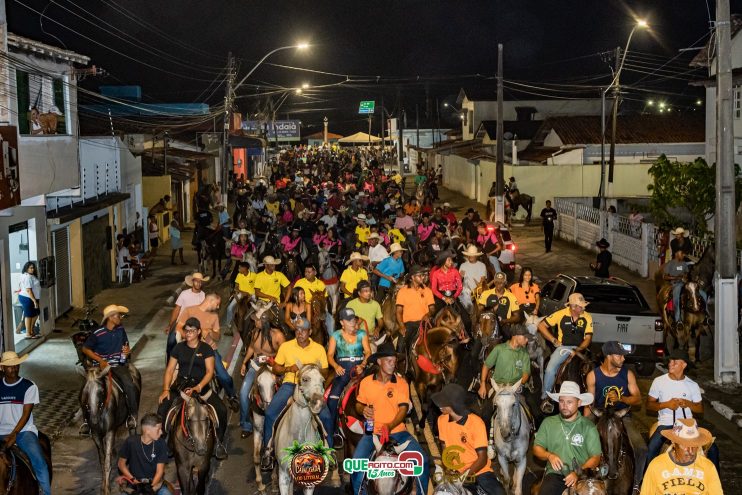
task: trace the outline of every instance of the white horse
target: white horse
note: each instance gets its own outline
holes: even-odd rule
[[[325,284],[328,296],[331,306],[331,311],[333,315],[336,313],[339,300],[339,276],[335,267],[327,250],[321,247],[318,252],[318,267],[320,278]]]
[[[260,462],[262,443],[264,428],[265,412],[273,398],[275,392],[276,378],[268,365],[261,365],[258,369],[253,386],[253,390],[250,391],[250,407],[252,419],[254,450],[253,454],[257,485],[260,493],[265,493],[266,487],[263,483],[262,474],[260,468]],[[258,392],[255,395],[253,391]]]
[[[494,432],[494,440],[498,461],[500,465],[505,488],[509,488],[511,484],[511,478],[509,468],[509,463],[515,463],[515,468],[512,479],[512,488],[510,492],[514,495],[522,495],[522,482],[527,466],[527,455],[530,437],[530,426],[528,418],[520,402],[518,391],[521,385],[519,381],[512,385],[500,386],[492,380],[493,387],[495,391],[494,402],[497,412],[492,421]]]
[[[413,478],[405,476],[398,472],[394,477],[390,477],[373,479],[369,479],[368,483],[374,487],[374,492],[378,494],[390,494],[409,493],[415,489],[412,485]],[[392,439],[382,445],[377,435],[373,435],[372,438],[375,450],[373,460],[379,462],[393,462],[397,461],[400,453],[406,450],[410,440],[405,441],[401,444],[397,444]]]
[[[319,414],[325,405],[324,395],[324,379],[319,366],[315,364],[304,365],[297,363],[299,370],[297,374],[297,383],[293,395],[293,401],[275,428],[273,438],[276,458],[280,460],[283,455],[285,448],[290,447],[295,440],[301,443],[315,443],[321,439]],[[289,473],[288,463],[279,462],[278,469],[280,495],[292,495],[294,487],[293,481]],[[304,495],[312,495],[315,487],[308,487],[304,489]]]
[[[538,331],[538,325],[544,318],[533,314],[526,316],[525,323],[529,332],[527,348],[531,362],[535,366],[539,369],[540,387],[543,388],[544,378],[544,366],[547,350],[546,342],[543,337]]]

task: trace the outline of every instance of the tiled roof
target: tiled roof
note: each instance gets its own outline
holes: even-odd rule
[[[540,128],[544,121],[527,120],[521,121],[504,121],[504,134],[510,133],[514,135],[519,139],[532,139]],[[482,120],[480,128],[483,128],[491,141],[496,139],[497,120]]]
[[[705,142],[705,124],[703,115],[689,115],[632,115],[618,116],[616,139],[616,143],[621,144],[650,143],[700,143]],[[601,124],[599,116],[577,116],[575,117],[554,117],[546,119],[537,134],[536,144],[543,144],[543,140],[552,128],[565,145],[596,144],[601,143]],[[610,140],[610,124],[607,128],[606,142]]]
[[[560,151],[560,147],[547,147],[530,145],[526,148],[518,153],[518,160],[521,162],[533,162],[542,163],[552,156]]]
[[[713,58],[716,45],[716,36],[711,36],[704,47],[696,55],[689,64],[690,67],[709,67],[711,63],[711,58]],[[731,37],[734,38],[737,33],[742,29],[742,15],[734,14],[731,17]]]

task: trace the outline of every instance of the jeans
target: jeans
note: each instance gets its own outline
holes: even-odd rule
[[[227,398],[235,397],[235,390],[233,381],[225,367],[218,351],[214,349],[215,367],[215,374],[220,384],[223,388],[227,397]]]
[[[293,395],[295,387],[295,383],[285,382],[278,389],[266,411],[265,416],[263,443],[264,448],[268,447],[272,438],[274,424],[285,407],[288,401]],[[329,432],[332,428],[332,416],[326,404],[319,414],[319,418],[326,431]],[[332,435],[328,435],[327,442],[329,447],[333,447],[333,440]]]
[[[356,361],[344,360],[341,358],[336,362],[345,370],[345,374],[341,376],[335,376],[333,380],[327,403],[327,406],[332,416],[332,423],[333,431],[328,431],[328,435],[333,436],[336,426],[339,412],[338,405],[343,391],[349,382],[350,381],[353,368],[361,362],[363,358],[362,357]]]
[[[674,315],[675,322],[679,322],[681,317],[681,313],[680,298],[684,283],[674,283],[672,287],[672,295]]]
[[[234,318],[234,315],[238,304],[238,300],[236,298],[232,298],[227,307],[225,315],[225,320],[222,326],[225,328],[229,328]]]
[[[171,353],[177,342],[176,336],[177,332],[175,328],[177,324],[173,324],[169,332],[167,337],[166,348],[166,366],[169,361]]]
[[[473,488],[472,492],[481,495],[506,495],[505,489],[492,471],[476,476],[476,480],[475,485],[465,485],[466,488]]]
[[[173,495],[164,483],[163,483],[159,489],[157,491],[155,495]]]
[[[551,355],[548,365],[546,366],[544,378],[544,386],[542,392],[542,398],[547,398],[547,392],[551,392],[556,380],[556,375],[560,366],[569,358],[570,353],[565,351],[562,353],[562,349],[572,351],[578,346],[558,346]]]
[[[490,255],[488,258],[494,269],[496,273],[498,273],[502,271],[499,260],[497,256]]]
[[[16,444],[21,451],[28,457],[39,485],[44,495],[51,495],[51,490],[49,469],[40,444],[37,434],[31,431],[21,431],[16,436]],[[0,441],[4,441],[7,436],[0,436]]]
[[[130,415],[136,418],[138,417],[139,398],[139,394],[130,373],[129,369],[127,365],[121,366],[111,366],[111,371],[123,390],[127,407]]]
[[[647,449],[646,463],[644,465],[644,471],[648,466],[652,460],[660,454],[667,439],[661,435],[662,431],[673,428],[672,426],[658,425],[648,444]],[[718,473],[720,473],[719,454],[719,450],[716,442],[711,445],[706,454],[707,458],[714,464]]]
[[[249,409],[250,399],[250,392],[257,374],[256,370],[253,366],[253,363],[257,364],[253,358],[252,360],[248,362],[246,374],[241,385],[239,396],[240,404],[240,426],[242,431],[249,432],[253,431]]]
[[[428,459],[417,440],[406,431],[390,434],[390,438],[395,439],[399,445],[410,439],[410,442],[404,451],[416,451],[423,454],[423,471],[421,476],[415,480],[416,491],[417,495],[422,495],[426,494],[429,480],[429,470]],[[375,451],[372,435],[363,435],[356,448],[352,458],[358,459],[370,459]],[[354,495],[365,495],[365,489],[361,486],[366,474],[362,472],[355,472],[351,474],[351,479]]]

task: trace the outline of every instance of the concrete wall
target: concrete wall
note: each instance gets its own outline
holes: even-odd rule
[[[475,163],[457,155],[438,155],[443,165],[443,183],[446,188],[456,191],[470,198],[475,199],[477,192],[476,184],[478,173],[478,168]]]

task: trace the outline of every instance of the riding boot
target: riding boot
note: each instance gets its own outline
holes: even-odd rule
[[[89,425],[86,420],[84,420],[79,429],[79,435],[82,436],[88,436],[91,434],[91,430]]]

